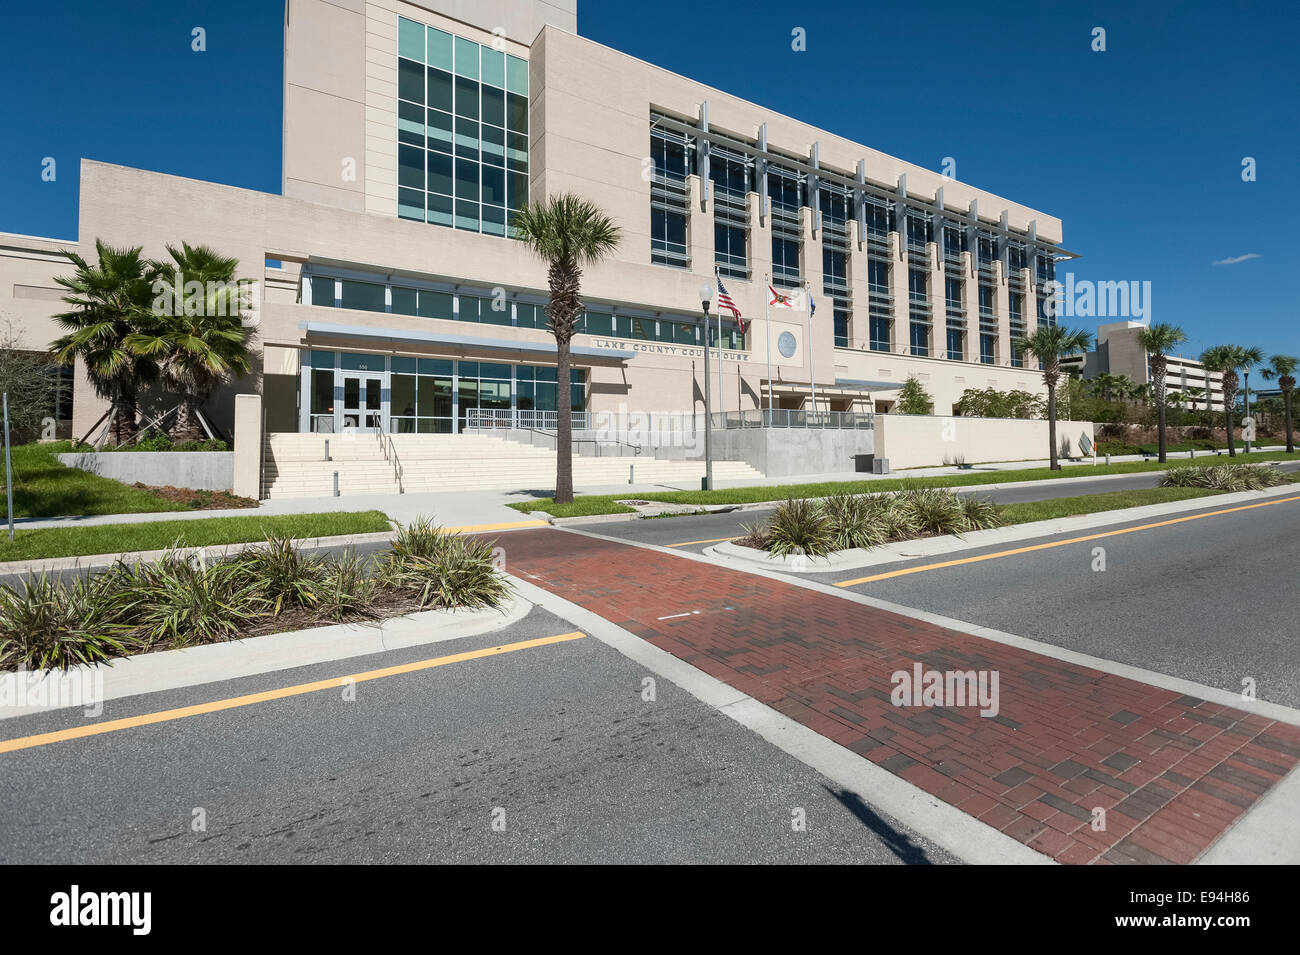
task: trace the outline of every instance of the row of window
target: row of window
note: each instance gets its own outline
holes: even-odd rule
[[[535,329],[549,329],[545,305],[508,300],[503,296],[485,296],[408,287],[395,283],[368,282],[313,274],[306,284],[312,305]],[[577,333],[637,340],[668,342],[685,345],[699,345],[701,323],[694,318],[678,321],[626,315],[594,308],[585,310],[575,323]],[[734,321],[724,318],[721,342],[724,349],[745,350],[745,336]],[[715,348],[719,341],[716,317],[710,321],[709,342]]]
[[[399,18],[398,95],[398,216],[493,235],[506,235],[515,211],[528,200],[528,66],[525,60],[404,18]]]
[[[309,430],[330,434],[342,428],[375,427],[386,413],[389,421],[388,430],[395,433],[451,433],[463,430],[468,412],[475,410],[534,410],[553,411],[557,409],[557,373],[554,367],[434,358],[423,358],[314,350],[309,353]],[[572,409],[579,412],[586,409],[586,369],[574,368],[570,371]]]

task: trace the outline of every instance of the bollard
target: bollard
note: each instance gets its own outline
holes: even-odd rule
[[[339,497],[339,476],[337,471],[333,471],[333,497]]]
[[[1110,454],[1108,452],[1105,456],[1105,460],[1106,466],[1109,466],[1111,462],[1110,458],[1111,458]]]
[[[634,484],[634,464],[629,465],[629,485]]]
[[[1193,447],[1189,452],[1189,457],[1190,459],[1194,459],[1195,455],[1195,450]]]
[[[324,442],[324,460],[328,462],[331,460],[330,453],[329,440],[327,437]]]

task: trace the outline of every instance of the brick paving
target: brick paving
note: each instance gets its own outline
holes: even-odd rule
[[[1300,760],[1300,727],[948,629],[930,623],[784,583],[626,544],[545,529],[512,532],[506,540],[508,571],[582,606],[736,688],[983,822],[1062,863],[1139,864],[1192,862]],[[920,662],[926,670],[998,672],[1000,710],[994,718],[979,716],[979,706],[898,707],[891,702],[891,675]],[[1104,829],[1093,829],[1094,810],[1104,809]]]

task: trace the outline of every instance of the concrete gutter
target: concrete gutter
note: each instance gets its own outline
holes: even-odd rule
[[[333,625],[174,650],[145,653],[113,660],[110,665],[78,665],[66,671],[48,671],[38,676],[29,670],[0,674],[0,682],[9,681],[22,693],[6,694],[8,700],[36,700],[24,705],[0,705],[0,720],[59,709],[82,708],[88,718],[101,715],[103,701],[226,680],[485,634],[509,627],[525,617],[533,607],[529,601],[513,593],[501,609],[423,611],[379,621]]]

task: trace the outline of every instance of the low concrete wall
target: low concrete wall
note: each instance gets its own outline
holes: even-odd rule
[[[141,452],[122,451],[93,453],[64,453],[56,456],[65,465],[128,484],[141,483],[152,486],[169,486],[199,490],[220,490],[229,491],[233,488],[234,456],[232,452]]]
[[[887,459],[892,469],[943,465],[946,456],[950,464],[960,457],[970,464],[1004,461],[1045,459],[1049,456],[1048,421],[1039,420],[938,416],[918,416],[877,414],[875,418],[876,456]],[[1061,443],[1069,441],[1069,456],[1081,457],[1080,437],[1086,435],[1089,443],[1095,441],[1093,422],[1057,421],[1058,454],[1062,452]]]
[[[715,430],[712,437],[714,460],[744,461],[768,477],[779,477],[852,471],[855,465],[854,455],[874,453],[875,443],[874,431],[868,429],[850,430],[784,428]],[[694,460],[703,460],[703,446],[695,453],[684,453],[683,457]]]

